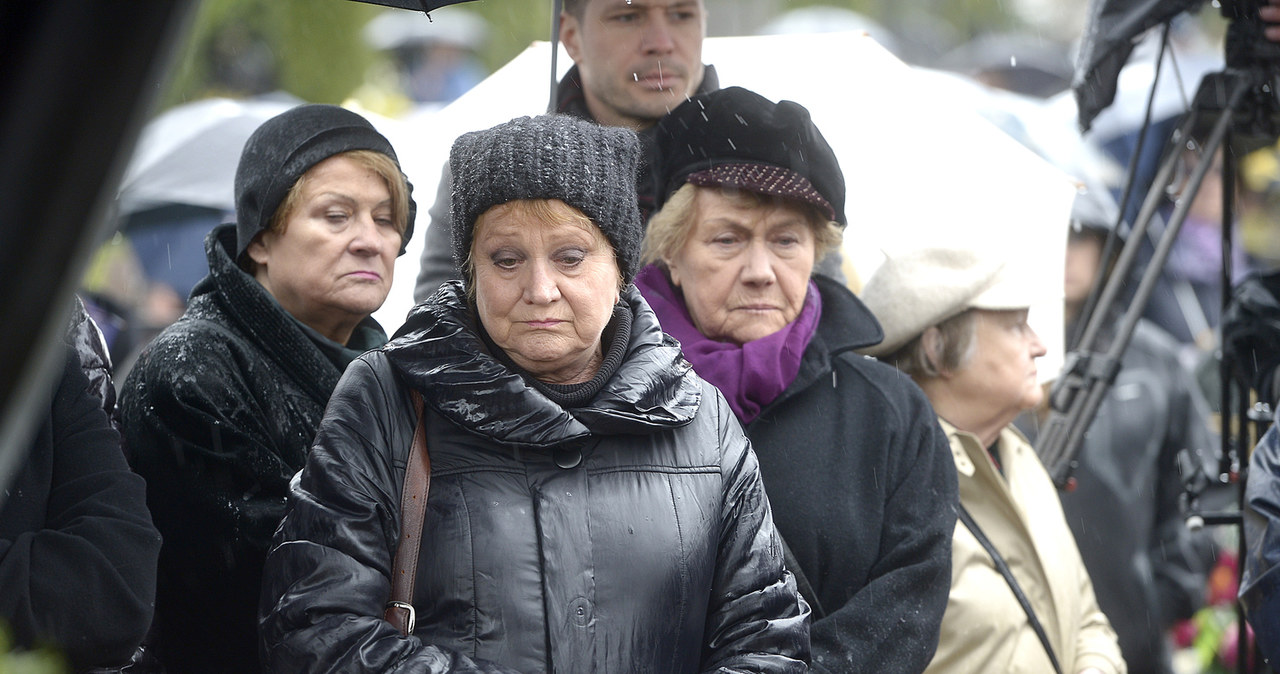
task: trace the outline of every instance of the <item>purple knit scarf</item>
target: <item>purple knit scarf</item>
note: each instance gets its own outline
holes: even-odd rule
[[[720,389],[738,418],[745,425],[755,419],[762,409],[778,397],[798,374],[802,357],[816,330],[821,314],[821,300],[816,284],[810,280],[804,304],[797,318],[775,333],[741,345],[713,340],[700,333],[693,323],[680,291],[671,285],[662,271],[652,264],[639,271],[635,283],[656,314],[664,331],[677,339],[697,374]]]

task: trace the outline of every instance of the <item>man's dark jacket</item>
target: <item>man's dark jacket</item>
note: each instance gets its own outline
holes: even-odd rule
[[[949,446],[929,401],[911,379],[892,367],[852,351],[880,342],[880,325],[862,303],[842,285],[815,274],[822,299],[821,319],[794,382],[747,427],[773,509],[775,522],[813,588],[812,667],[817,672],[920,672],[934,655],[950,586],[951,542],[956,519],[957,477]]]
[[[215,228],[204,242],[211,272],[194,289],[187,311],[144,350],[121,389],[121,414],[125,440],[135,470],[147,480],[147,500],[163,538],[157,591],[156,648],[169,670],[176,672],[258,672],[256,617],[262,565],[274,531],[283,516],[289,480],[302,466],[330,395],[344,368],[363,348],[346,349],[305,328],[231,260],[236,241],[234,224]],[[356,330],[349,345],[377,346],[386,341],[385,332],[368,318]]]

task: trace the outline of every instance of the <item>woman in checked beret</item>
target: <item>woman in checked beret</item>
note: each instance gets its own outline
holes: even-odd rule
[[[458,138],[451,152],[454,256],[463,280],[450,282],[414,309],[394,340],[354,361],[335,392],[266,566],[261,620],[265,662],[271,671],[553,672],[803,672],[808,654],[807,609],[785,567],[754,455],[723,396],[694,373],[633,286],[642,234],[634,189],[640,143],[633,132],[553,115],[515,120]],[[410,601],[414,621],[399,628],[383,616],[396,578],[394,561],[410,510],[401,510],[407,458],[419,423],[425,436],[431,474]]]
[[[736,86],[693,98],[660,121],[657,133],[658,210],[648,225],[644,267],[636,281],[666,331],[678,339],[696,372],[722,389],[757,453],[779,531],[794,556],[789,562],[812,609],[812,668],[821,672],[920,672],[934,653],[947,596],[956,481],[945,438],[923,393],[898,371],[852,351],[880,340],[880,327],[851,291],[817,271],[824,254],[839,245],[844,221],[845,184],[834,153],[801,105],[788,101],[776,103]]]

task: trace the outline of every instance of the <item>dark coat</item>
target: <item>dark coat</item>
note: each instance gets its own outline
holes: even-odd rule
[[[1214,446],[1206,421],[1207,410],[1195,404],[1192,380],[1178,360],[1176,342],[1153,323],[1141,321],[1122,357],[1122,368],[1085,435],[1075,471],[1076,490],[1060,493],[1063,510],[1093,584],[1099,606],[1112,625],[1131,674],[1154,674],[1173,671],[1165,633],[1178,620],[1187,618],[1202,604],[1213,549],[1207,532],[1192,534],[1185,525],[1179,497],[1184,490],[1176,455],[1184,448],[1211,450]]]
[[[271,671],[413,672],[538,671],[579,672],[803,672],[808,653],[807,611],[784,564],[753,453],[722,396],[693,373],[633,287],[623,295],[634,314],[626,358],[597,395],[583,406],[565,410],[489,354],[471,324],[459,284],[452,283],[412,313],[399,338],[354,362],[335,391],[307,465],[292,489],[289,511],[267,563],[262,605],[264,660]],[[423,392],[432,475],[416,584],[417,628],[408,640],[381,618],[389,593],[392,558],[401,527],[399,510],[405,463],[415,423],[408,385]]]
[[[1247,553],[1244,559],[1239,596],[1247,611],[1247,620],[1255,631],[1257,642],[1265,659],[1273,666],[1280,662],[1280,407],[1277,407],[1272,424],[1250,456],[1244,508],[1244,531]]]
[[[0,623],[6,623],[21,647],[50,642],[64,652],[76,669],[126,663],[151,625],[155,592],[155,572],[161,541],[146,506],[144,480],[130,472],[119,447],[119,435],[110,425],[73,349],[68,350],[52,399],[39,409],[43,417],[13,483],[7,486],[0,510]]]
[[[957,477],[947,439],[922,391],[906,376],[890,366],[852,351],[880,341],[880,326],[863,304],[843,286],[815,275],[822,299],[822,316],[793,383],[746,428],[758,457],[778,528],[816,593],[817,602],[812,630],[813,670],[836,672],[922,672],[934,654],[949,590],[952,535],[956,519]]]
[[[256,613],[263,561],[284,510],[289,480],[302,466],[329,397],[343,370],[253,278],[234,265],[235,228],[226,224],[212,231],[205,243],[211,273],[195,287],[186,313],[145,348],[121,389],[121,413],[126,443],[135,469],[147,479],[147,500],[165,541],[161,556],[157,603],[156,650],[169,668],[178,672],[250,672],[258,670]],[[385,334],[368,318],[352,338],[373,344],[385,343]]]

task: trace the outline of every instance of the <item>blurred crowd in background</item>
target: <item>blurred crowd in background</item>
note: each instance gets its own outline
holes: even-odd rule
[[[357,3],[278,2],[268,11],[262,2],[206,1],[160,111],[171,114],[221,98],[255,102],[262,111],[226,133],[247,135],[259,122],[302,101],[344,103],[382,116],[430,124],[430,115],[464,94],[535,39],[550,35],[550,3],[470,3],[442,10],[434,21],[420,13],[378,9]],[[798,3],[708,1],[709,35],[797,33],[863,30],[904,61],[933,76],[977,84],[986,95],[965,103],[1049,161],[1064,164],[1062,144],[1074,142],[1089,147],[1090,171],[1118,191],[1143,118],[1155,51],[1151,39],[1138,48],[1121,80],[1118,100],[1083,138],[1076,129],[1070,86],[1084,3],[1027,0],[1017,3],[956,3],[883,3],[879,9],[816,5],[782,11]],[[100,247],[83,281],[82,298],[108,339],[117,382],[123,381],[139,349],[181,315],[193,286],[208,272],[202,242],[210,228],[229,219],[230,198],[187,199],[163,197],[163,187],[146,181],[174,177],[173,168],[140,146],[122,188],[117,233]],[[1217,398],[1214,350],[1220,308],[1221,170],[1211,172],[1195,200],[1146,315],[1180,342],[1182,362],[1196,377],[1211,408]],[[1257,150],[1242,161],[1237,197],[1235,276],[1280,268],[1280,145]],[[1234,667],[1235,528],[1215,530],[1220,554],[1205,592],[1210,604],[1171,636],[1182,649],[1175,663],[1180,672],[1221,671]],[[1156,92],[1153,133],[1167,135],[1204,74],[1222,67],[1220,19],[1192,14],[1174,21],[1177,67]],[[305,56],[318,50],[330,55],[318,67]],[[422,199],[429,202],[433,184],[417,184]],[[238,144],[227,154],[232,168],[239,152]],[[1169,203],[1185,197],[1171,188]],[[171,154],[191,157],[181,146]]]

